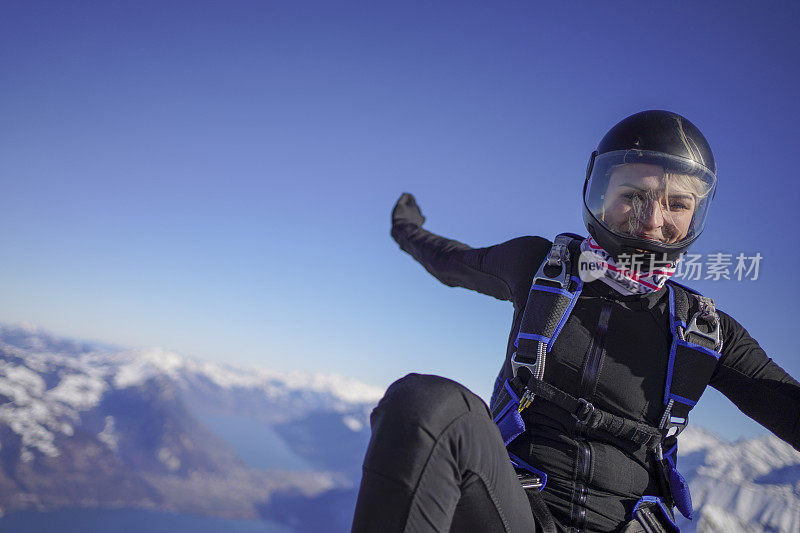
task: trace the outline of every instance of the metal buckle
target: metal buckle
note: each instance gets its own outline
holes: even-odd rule
[[[577,412],[572,414],[574,418],[582,424],[586,424],[591,416],[594,412],[595,408],[592,403],[583,398],[578,398],[578,402],[581,404]]]
[[[568,257],[569,252],[566,243],[562,242],[558,242],[557,238],[553,244],[546,260],[546,262],[552,266],[561,265],[565,257]]]
[[[684,430],[688,423],[688,418],[684,417],[680,417],[670,416],[669,421],[666,427],[666,432],[663,438],[676,437]],[[675,433],[671,433],[673,429],[676,429]]]
[[[536,274],[533,279],[533,285],[539,279],[551,282],[559,283],[562,289],[568,290],[570,278],[569,274],[570,270],[569,251],[567,245],[563,243],[554,242],[548,255],[539,267]],[[561,270],[557,276],[551,277],[545,274],[545,267],[551,267],[560,266]]]
[[[536,375],[537,363],[528,363],[520,362],[516,360],[517,353],[516,351],[512,353],[510,360],[512,369],[512,377],[516,377],[520,367],[524,367],[528,368],[532,375]]]
[[[655,456],[658,461],[663,461],[664,457],[663,452],[663,447],[661,442],[659,442],[654,450],[654,452]]]
[[[523,489],[535,489],[540,490],[544,485],[540,477],[535,475],[530,474],[526,472],[521,472],[517,471],[517,477],[522,486]]]
[[[720,324],[718,319],[710,321],[713,326],[713,329],[707,333],[700,330],[697,325],[697,318],[702,315],[702,311],[698,311],[691,319],[688,324],[684,333],[684,339],[690,342],[689,337],[689,333],[694,334],[704,338],[714,343],[713,345],[715,350],[720,346]]]
[[[558,283],[564,291],[569,289],[569,265],[568,261],[561,261],[560,266],[561,270],[557,276],[551,277],[545,274],[545,267],[551,266],[546,259],[540,266],[535,276],[534,276],[532,285],[536,284],[537,280],[541,280],[545,281]]]

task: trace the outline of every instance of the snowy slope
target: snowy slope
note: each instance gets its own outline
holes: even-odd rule
[[[283,374],[266,369],[237,367],[193,360],[159,348],[116,351],[56,338],[32,326],[0,326],[0,348],[4,354],[0,361],[0,397],[5,400],[0,407],[0,423],[6,424],[22,438],[25,458],[34,450],[50,457],[59,454],[53,443],[56,434],[71,436],[74,422],[80,419],[79,413],[96,407],[106,392],[137,387],[155,378],[169,380],[185,398],[191,409],[241,412],[250,408],[257,418],[276,423],[298,419],[320,411],[340,413],[342,422],[356,432],[365,428],[366,414],[382,395],[383,390],[340,376],[298,372]]]
[[[126,350],[58,338],[32,326],[14,327],[0,325],[0,501],[5,509],[88,506],[132,506],[202,512],[219,516],[266,517],[294,524],[301,516],[304,523],[326,524],[333,531],[346,530],[358,483],[360,464],[369,436],[368,414],[384,391],[344,377],[298,372],[283,374],[265,369],[244,368],[192,360],[162,349]],[[680,435],[680,469],[691,485],[696,519],[681,523],[684,532],[800,532],[800,454],[772,435],[730,443],[693,426]],[[60,497],[65,486],[71,487],[75,498]]]
[[[771,435],[728,443],[701,429],[689,427],[679,439],[679,469],[689,482],[695,510],[694,522],[682,521],[682,531],[719,532],[800,532],[800,453],[776,437]]]
[[[141,507],[257,519],[264,505],[281,492],[310,497],[338,487],[350,490],[357,481],[351,464],[362,453],[368,439],[367,416],[382,391],[345,378],[309,373],[282,374],[262,369],[247,369],[191,360],[161,349],[127,350],[64,340],[27,325],[22,327],[0,326],[0,512],[30,508],[49,509],[74,506]],[[227,419],[235,416],[244,421],[244,431],[261,424],[280,438],[280,434],[271,427],[316,417],[339,434],[344,451],[335,465],[320,460],[316,450],[304,450],[310,458],[303,471],[287,470],[282,461],[273,461],[268,472],[245,464],[235,444],[205,425],[203,416],[213,412]],[[283,447],[300,457],[304,452],[294,450],[289,434]],[[256,451],[267,456],[275,450],[265,445]]]

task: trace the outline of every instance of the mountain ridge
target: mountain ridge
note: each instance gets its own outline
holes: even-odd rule
[[[0,501],[5,511],[78,507],[133,507],[210,515],[218,517],[278,520],[301,532],[323,524],[331,531],[348,530],[360,476],[360,465],[369,437],[369,413],[384,391],[349,378],[297,371],[289,373],[193,360],[160,348],[126,349],[61,338],[33,326],[17,327],[0,324]],[[680,520],[683,532],[778,531],[800,532],[800,453],[771,434],[730,443],[705,430],[690,426],[680,437],[679,468],[690,484],[696,511],[695,521]]]
[[[58,339],[37,328],[1,327],[0,336],[0,497],[5,511],[89,506],[110,507],[125,506],[205,514],[234,518],[259,518],[262,508],[274,494],[284,491],[311,496],[341,486],[351,486],[353,482],[342,474],[322,468],[309,472],[254,469],[245,464],[230,445],[199,422],[196,410],[184,397],[194,381],[235,392],[248,388],[259,390],[265,398],[288,404],[300,415],[312,409],[310,397],[324,397],[332,408],[344,412],[355,406],[348,400],[370,394],[368,386],[352,387],[349,380],[312,376],[309,387],[302,387],[296,378],[268,372],[255,375],[218,365],[195,362],[160,349],[113,352],[84,343]],[[273,416],[286,422],[288,416]]]

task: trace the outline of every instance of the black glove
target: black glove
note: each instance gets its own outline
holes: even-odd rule
[[[424,224],[425,218],[422,214],[419,207],[416,202],[414,196],[409,193],[403,193],[398,200],[393,209],[392,214],[392,225],[403,224],[408,223],[420,227]]]

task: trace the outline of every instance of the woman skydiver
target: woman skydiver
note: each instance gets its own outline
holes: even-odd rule
[[[590,236],[560,235],[552,242],[541,237],[523,237],[479,250],[424,230],[424,217],[412,195],[403,193],[392,211],[392,237],[443,284],[468,288],[514,304],[514,316],[505,360],[495,384],[490,408],[464,386],[443,377],[411,374],[392,384],[371,416],[372,436],[366,455],[353,526],[353,532],[436,531],[479,532],[566,531],[676,531],[673,508],[690,518],[692,513],[688,488],[676,468],[676,438],[707,384],[722,392],[741,410],[787,442],[800,450],[800,385],[770,359],[739,322],[715,308],[711,300],[669,280],[681,256],[703,230],[716,186],[716,164],[706,139],[688,119],[666,111],[643,111],[621,121],[606,134],[591,156],[584,184],[583,217]]]

